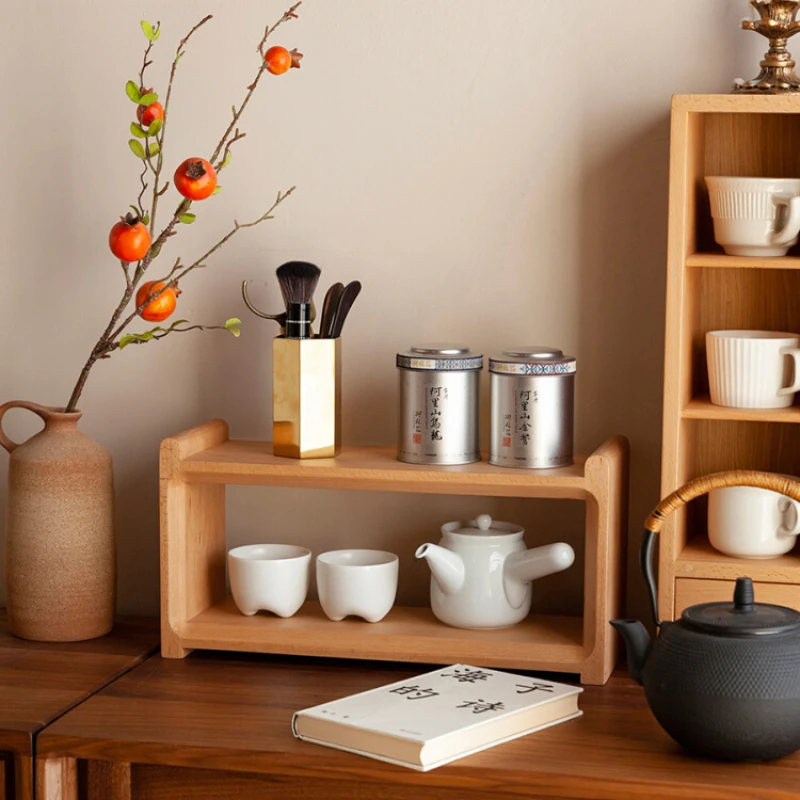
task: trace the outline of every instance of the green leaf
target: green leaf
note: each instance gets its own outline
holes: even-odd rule
[[[139,105],[148,106],[158,101],[158,96],[156,92],[151,92],[144,95],[139,98],[138,103]]]
[[[224,324],[225,329],[231,332],[237,339],[240,335],[240,330],[239,325],[241,325],[241,320],[237,318],[229,318]]]
[[[155,141],[148,143],[148,151],[150,158],[158,154],[160,150],[159,144]]]
[[[141,97],[139,89],[137,85],[134,81],[129,80],[126,84],[126,94],[133,102],[138,104],[140,101],[140,97]]]
[[[179,221],[184,224],[190,224],[194,222],[196,218],[196,214],[189,212],[179,215]]]
[[[156,135],[161,129],[163,125],[163,120],[159,118],[152,121],[149,126],[147,130],[147,135],[152,137]]]
[[[130,148],[134,155],[143,160],[145,159],[145,153],[143,145],[139,141],[135,139],[131,139],[128,143]]]
[[[160,23],[157,23],[155,30],[149,22],[145,20],[141,20],[141,26],[144,33],[147,39],[151,41],[156,41],[160,34]]]
[[[220,167],[220,169],[224,168],[225,167],[229,164],[232,158],[232,152],[233,151],[229,150],[223,162]]]
[[[123,335],[119,341],[119,350],[124,349],[128,344],[132,343],[136,339],[135,335],[131,334]]]
[[[137,218],[139,217],[140,213],[139,208],[131,204],[129,206],[133,211]]]
[[[130,131],[132,135],[138,138],[144,138],[149,134],[138,124],[133,121],[130,125]]]
[[[178,326],[182,324],[188,323],[188,320],[184,319],[183,319],[175,321],[171,324],[168,330],[171,331],[175,329]]]
[[[150,217],[149,219],[149,214],[145,213],[144,217],[143,215],[141,222],[142,221],[144,225],[148,225],[149,223]]]
[[[212,193],[212,195],[215,195],[220,192],[222,187],[219,185],[217,185]]]

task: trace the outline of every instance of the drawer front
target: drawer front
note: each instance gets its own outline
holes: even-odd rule
[[[675,601],[675,619],[679,618],[681,613],[685,608],[700,603],[723,601],[732,601],[735,584],[734,581],[677,578],[676,582]],[[790,607],[800,611],[800,585],[754,582],[755,601]]]

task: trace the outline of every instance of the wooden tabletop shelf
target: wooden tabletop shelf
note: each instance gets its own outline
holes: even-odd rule
[[[768,583],[800,583],[800,554],[790,553],[776,558],[764,559],[745,559],[728,556],[714,549],[705,537],[697,537],[689,542],[683,549],[675,563],[675,577],[734,581],[737,577],[748,576],[757,582]]]
[[[329,621],[316,602],[306,602],[296,616],[286,619],[279,619],[265,612],[250,617],[240,614],[231,597],[205,610],[183,626],[182,638],[186,646],[196,648],[342,658],[362,658],[393,661],[401,660],[427,663],[436,662],[445,645],[453,662],[477,663],[490,667],[505,667],[518,662],[523,652],[542,671],[580,672],[584,658],[582,618],[548,615],[531,615],[518,625],[493,631],[465,630],[444,625],[436,619],[428,608],[394,607],[383,621],[374,624],[351,618],[338,622]]]
[[[719,268],[730,269],[734,268],[757,269],[800,269],[800,257],[795,256],[775,257],[753,257],[731,256],[721,253],[696,253],[687,257],[686,266],[692,268]]]
[[[588,456],[577,457],[573,466],[552,470],[509,469],[482,463],[451,467],[410,465],[397,461],[393,447],[345,447],[339,457],[305,461],[274,456],[270,443],[229,440],[226,422],[215,420],[163,441],[161,451],[161,539],[162,655],[179,659],[196,649],[410,661],[434,664],[465,662],[522,669],[579,673],[583,683],[604,684],[615,666],[617,639],[607,621],[619,615],[626,522],[628,477],[628,443],[622,436],[610,439]],[[263,613],[250,618],[240,614],[226,592],[225,486],[229,484],[303,488],[531,498],[577,499],[586,503],[586,533],[584,551],[584,605],[582,618],[532,615],[518,625],[499,631],[459,630],[437,621],[428,608],[394,608],[386,619],[373,625],[357,620],[330,622],[315,603],[307,602],[294,617],[285,620]]]
[[[585,498],[588,494],[585,467],[587,456],[577,456],[572,466],[550,470],[518,470],[490,465],[486,460],[471,464],[447,467],[409,464],[397,461],[396,448],[371,446],[346,446],[336,458],[296,460],[273,455],[271,442],[260,442],[229,440],[180,461],[180,478],[187,482],[340,489],[446,494],[463,494],[489,496]]]
[[[692,399],[683,409],[681,416],[685,419],[765,422],[773,422],[796,423],[800,422],[800,406],[794,406],[777,409],[745,409],[714,405],[707,395]]]

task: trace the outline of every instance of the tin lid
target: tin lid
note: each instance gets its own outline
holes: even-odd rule
[[[396,364],[399,368],[419,370],[450,371],[481,370],[483,366],[483,358],[481,354],[472,353],[467,346],[456,344],[426,344],[411,346],[408,351],[397,354]]]
[[[561,375],[574,374],[576,370],[576,359],[572,356],[565,355],[560,349],[544,346],[534,346],[513,347],[500,355],[489,358],[489,372],[503,374],[530,375]]]

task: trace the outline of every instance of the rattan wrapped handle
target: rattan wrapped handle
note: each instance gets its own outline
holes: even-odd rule
[[[739,486],[746,486],[774,491],[800,502],[800,481],[792,477],[773,473],[750,470],[730,470],[699,477],[688,482],[660,501],[645,521],[645,528],[654,533],[659,533],[666,519],[675,511],[693,499],[719,488]]]

